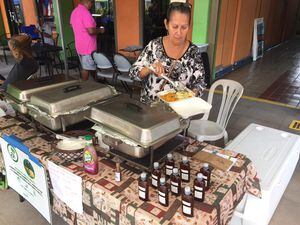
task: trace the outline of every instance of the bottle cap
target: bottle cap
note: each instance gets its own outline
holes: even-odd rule
[[[93,137],[91,135],[87,135],[83,137],[86,139],[84,140],[88,141],[92,140]]]
[[[203,174],[202,173],[198,173],[197,175],[197,179],[200,180],[204,179],[203,178]]]
[[[171,160],[173,157],[174,156],[170,153],[168,154],[167,155],[167,159]]]
[[[188,160],[187,156],[183,156],[182,158],[182,162],[185,163],[189,162],[188,161]]]
[[[184,189],[185,196],[186,195],[190,195],[191,193],[191,188],[188,186],[187,185]]]
[[[147,177],[147,173],[146,172],[142,172],[140,176],[142,181],[145,181]]]
[[[161,177],[160,180],[160,185],[165,185],[166,181],[165,177]]]
[[[209,168],[209,164],[208,163],[204,163],[203,166],[203,167],[208,168]]]
[[[172,171],[174,175],[177,175],[179,171],[178,172],[178,168],[173,168],[173,171]]]
[[[154,169],[158,169],[159,167],[159,163],[158,162],[154,162],[153,165]]]

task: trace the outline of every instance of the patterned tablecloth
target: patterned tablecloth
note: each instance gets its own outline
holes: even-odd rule
[[[181,150],[174,151],[174,156],[176,160],[176,166],[179,166],[179,162],[182,154],[188,155],[190,161],[192,178],[190,183],[183,183],[183,187],[187,185],[191,186],[197,172],[202,167],[203,163],[190,158],[195,154],[203,149],[212,150],[234,157],[237,161],[228,173],[217,169],[212,169],[211,187],[206,193],[204,203],[195,202],[194,213],[194,217],[190,218],[183,216],[181,208],[181,197],[176,197],[170,194],[169,203],[169,207],[163,207],[158,202],[158,195],[157,191],[150,187],[150,201],[146,202],[142,201],[138,198],[138,179],[141,172],[138,168],[127,163],[122,162],[122,181],[117,183],[114,179],[115,164],[113,156],[99,150],[99,171],[98,175],[88,175],[83,170],[82,161],[74,162],[63,162],[55,161],[63,167],[83,178],[83,202],[84,214],[76,214],[53,194],[53,208],[54,212],[61,216],[69,224],[87,225],[100,224],[152,224],[228,224],[232,216],[234,209],[240,201],[246,192],[250,193],[261,198],[260,186],[256,171],[252,163],[246,156],[239,154],[210,145],[189,139],[189,143],[184,152]],[[50,142],[52,137],[35,133],[29,129],[23,132],[19,125],[10,125],[9,131],[15,132],[16,135],[24,138],[24,142],[29,146],[31,153],[40,159],[43,164],[47,165],[46,162],[52,156]],[[9,134],[7,128],[5,133]],[[0,127],[2,122],[0,118]]]

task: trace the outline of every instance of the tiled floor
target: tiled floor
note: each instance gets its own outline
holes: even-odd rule
[[[266,54],[262,58],[235,71],[234,71],[223,78],[233,79],[241,83],[245,88],[244,95],[252,97],[260,98],[285,104],[295,107],[300,107],[300,36],[288,42],[282,44],[265,53]]]
[[[259,97],[265,99],[278,102],[285,103],[292,106],[300,106],[300,73],[296,70],[289,70],[285,72],[279,77],[279,78],[268,87],[266,91],[262,93]]]

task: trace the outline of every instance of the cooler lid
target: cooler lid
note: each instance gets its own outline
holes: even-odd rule
[[[300,136],[283,131],[275,129],[252,123],[235,138],[226,148],[226,149],[235,151],[239,153],[245,154],[253,163],[258,173],[260,179],[260,183],[263,190],[269,190],[276,175],[280,169],[282,164],[287,160],[288,156],[295,151],[299,152],[300,142]]]
[[[138,101],[132,99],[126,96],[119,96],[93,106],[91,110],[91,117],[90,119],[96,123],[104,124],[104,125],[113,129],[145,146],[155,142],[160,139],[174,132],[180,132],[181,130],[179,118],[177,114],[163,109],[163,107],[151,107]]]
[[[27,80],[25,81],[17,81],[8,85],[7,90],[7,94],[12,97],[22,102],[26,102],[29,101],[32,94],[47,90],[67,84],[71,84],[77,82],[79,82],[78,81],[70,77],[65,77],[67,76],[63,74],[59,74],[57,75],[56,75]]]
[[[42,93],[38,93],[31,96],[30,103],[31,104],[37,107],[42,111],[50,115],[57,115],[72,111],[83,107],[88,106],[88,104],[109,98],[117,94],[116,90],[112,86],[102,84],[94,81],[77,81],[76,83],[65,85],[49,90],[43,91]]]

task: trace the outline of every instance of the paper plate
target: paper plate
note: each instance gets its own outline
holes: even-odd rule
[[[183,118],[186,119],[192,116],[209,112],[212,106],[212,105],[208,103],[204,100],[200,98],[196,97],[192,97],[178,101],[168,103],[171,108],[179,115]]]

